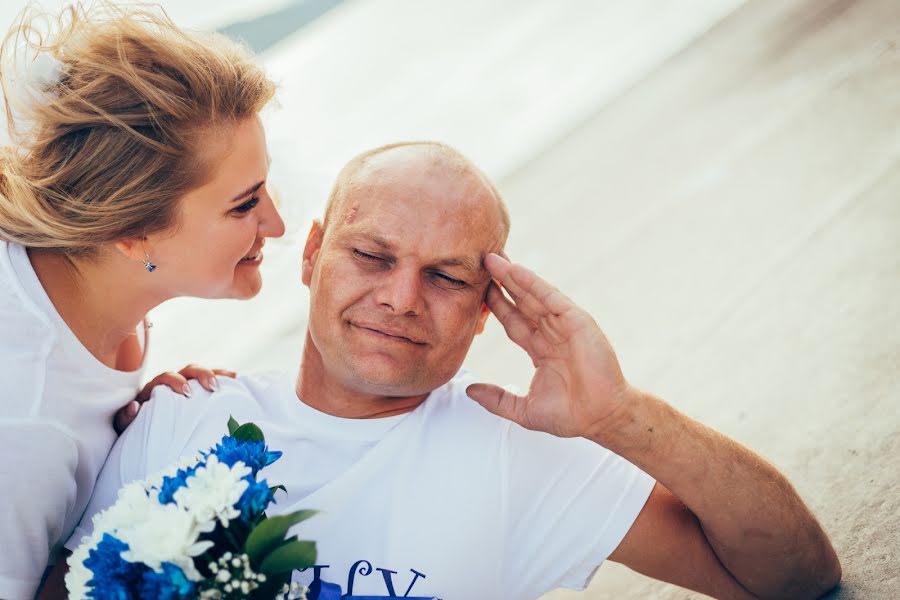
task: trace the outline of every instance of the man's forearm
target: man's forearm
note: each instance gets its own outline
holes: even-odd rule
[[[709,543],[724,566],[740,584],[753,594],[765,597],[806,597],[817,590],[821,593],[831,588],[840,577],[839,563],[828,538],[788,481],[769,463],[734,441],[687,417],[653,396],[631,389],[626,401],[619,410],[589,434],[591,439],[622,456],[652,476],[676,495],[698,518]]]

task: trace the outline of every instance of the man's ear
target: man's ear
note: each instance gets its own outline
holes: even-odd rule
[[[484,330],[487,320],[490,314],[490,310],[486,303],[482,303],[480,312],[476,326],[475,331],[475,335],[481,334]]]
[[[312,277],[313,270],[320,251],[324,235],[324,229],[318,220],[314,220],[311,227],[303,252],[302,271],[302,281],[305,286],[309,287]]]

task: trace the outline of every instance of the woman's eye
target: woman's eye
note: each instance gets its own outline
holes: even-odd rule
[[[245,214],[249,212],[258,205],[259,201],[260,201],[259,197],[254,196],[247,201],[231,210],[240,214]]]

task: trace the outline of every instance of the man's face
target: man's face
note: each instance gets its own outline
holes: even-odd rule
[[[503,236],[499,208],[478,180],[470,174],[451,172],[421,155],[414,149],[398,149],[373,158],[333,214],[326,232],[314,224],[304,255],[303,277],[311,292],[309,331],[311,340],[321,357],[326,377],[337,378],[340,383],[360,392],[402,397],[426,393],[448,381],[461,365],[475,334],[480,332],[488,313],[483,301],[490,278],[482,266],[485,253],[502,250]]]

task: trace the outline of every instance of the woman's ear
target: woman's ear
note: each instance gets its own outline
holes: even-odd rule
[[[303,284],[309,287],[312,277],[313,270],[320,251],[324,235],[324,229],[318,220],[314,220],[311,227],[303,252],[302,271],[302,280]]]
[[[114,248],[122,255],[126,258],[137,261],[142,261],[146,258],[144,241],[141,239],[128,239],[118,241],[113,244]]]

